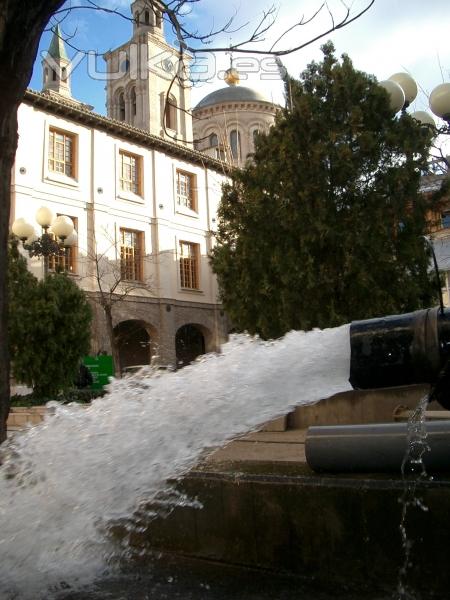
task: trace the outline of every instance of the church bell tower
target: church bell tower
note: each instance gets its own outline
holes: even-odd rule
[[[130,4],[133,21],[133,36],[128,42],[104,55],[109,76],[107,82],[107,113],[109,117],[177,143],[186,143],[192,141],[192,118],[189,113],[191,84],[184,76],[185,69],[180,67],[180,56],[177,50],[168,44],[164,37],[164,11],[155,0],[136,0]],[[185,66],[191,57],[183,57]],[[178,78],[174,78],[177,72],[182,75]]]
[[[68,57],[63,39],[61,33],[59,24],[54,29],[50,46],[46,56],[42,61],[43,75],[43,91],[51,91],[71,99],[70,75],[69,70],[70,61]]]

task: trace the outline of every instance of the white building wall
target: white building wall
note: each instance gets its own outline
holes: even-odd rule
[[[22,104],[19,109],[19,142],[14,170],[15,187],[13,191],[15,200],[12,210],[12,220],[22,216],[35,226],[36,232],[40,233],[38,225],[35,221],[35,214],[40,206],[48,206],[53,212],[74,217],[78,220],[79,240],[80,249],[87,246],[87,206],[91,197],[90,149],[90,133],[88,129],[36,109],[28,105]],[[76,166],[76,178],[72,179],[49,172],[48,165],[48,133],[50,125],[77,135],[79,142]],[[39,277],[43,272],[43,261],[35,258],[31,261],[30,268]],[[80,261],[80,277],[84,276],[83,266]]]
[[[220,196],[220,186],[225,176],[199,165],[172,157],[160,151],[128,141],[86,125],[44,111],[23,103],[19,110],[19,145],[15,164],[13,197],[15,201],[12,219],[23,217],[34,224],[36,212],[40,206],[48,206],[53,212],[74,217],[78,220],[78,270],[74,277],[82,288],[91,291],[96,289],[95,281],[89,275],[93,255],[104,254],[113,262],[120,258],[120,227],[144,232],[146,259],[144,263],[145,279],[149,278],[155,298],[217,305],[217,289],[207,258],[211,245],[211,233]],[[74,179],[48,172],[48,136],[49,126],[72,133],[77,138],[76,175]],[[200,244],[200,290],[190,291],[181,289],[179,275],[179,244],[181,240]],[[141,157],[142,173],[142,196],[121,192],[119,182],[119,153],[120,149]],[[178,206],[176,199],[176,169],[195,174],[197,186],[197,211]],[[37,275],[42,274],[42,261],[32,259],[31,268]],[[148,297],[147,292],[137,289],[132,294]]]

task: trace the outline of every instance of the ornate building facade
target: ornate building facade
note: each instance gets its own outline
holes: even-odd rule
[[[70,63],[60,32],[56,29],[46,58],[42,62],[43,87],[41,92],[28,91],[19,110],[19,144],[12,176],[12,222],[19,217],[32,222],[41,205],[51,209],[55,215],[71,216],[78,238],[63,257],[51,261],[50,269],[64,268],[92,300],[95,316],[92,333],[92,352],[111,352],[105,313],[99,302],[102,292],[112,299],[113,328],[120,347],[120,369],[152,362],[175,365],[185,364],[203,352],[218,351],[228,335],[229,324],[219,301],[217,283],[207,259],[214,242],[222,184],[229,179],[229,167],[242,167],[252,155],[257,134],[269,131],[278,108],[261,93],[239,84],[239,74],[231,67],[226,74],[226,86],[205,96],[191,111],[191,89],[185,77],[174,78],[174,71],[184,67],[178,54],[164,39],[162,12],[149,11],[144,0],[132,1],[133,29],[131,40],[105,55],[108,73],[106,118],[71,96]],[[450,221],[447,212],[441,216],[444,230],[438,237],[442,248],[436,248],[442,270],[446,272],[446,289],[448,302],[448,229]],[[35,258],[29,260],[30,269],[38,276],[43,276],[43,263]]]
[[[50,270],[64,269],[90,297],[95,315],[92,332],[92,353],[112,353],[106,314],[101,299],[108,296],[112,311],[114,333],[119,343],[120,357],[117,373],[127,367],[155,362],[165,365],[184,365],[203,352],[218,351],[228,335],[228,323],[219,301],[217,283],[209,265],[208,255],[213,245],[222,184],[228,180],[229,166],[242,166],[253,151],[255,134],[268,130],[274,119],[276,107],[259,93],[238,84],[238,74],[231,68],[227,73],[227,87],[208,95],[191,111],[191,87],[184,73],[191,57],[181,56],[165,41],[163,12],[150,10],[145,0],[132,1],[133,30],[130,40],[105,55],[108,75],[106,90],[107,117],[98,114],[72,96],[69,58],[58,27],[42,65],[43,86],[41,92],[28,91],[19,110],[19,142],[13,174],[11,223],[18,217],[34,223],[37,210],[43,205],[56,214],[71,217],[78,236],[63,258],[50,259]],[[31,258],[28,266],[39,278],[44,274],[42,260]]]

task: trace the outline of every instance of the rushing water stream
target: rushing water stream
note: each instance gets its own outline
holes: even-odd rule
[[[402,508],[400,526],[401,539],[404,553],[403,563],[400,568],[396,600],[415,600],[415,592],[409,588],[407,581],[409,571],[411,567],[411,554],[414,541],[408,535],[408,514],[415,507],[427,513],[428,509],[418,491],[419,484],[428,479],[423,456],[430,450],[427,440],[427,434],[425,414],[429,401],[427,394],[420,401],[408,420],[407,429],[406,451],[401,468],[404,490],[399,500]]]
[[[206,448],[216,447],[238,435],[254,429],[260,424],[285,413],[294,405],[309,403],[348,389],[350,351],[348,326],[323,331],[291,332],[279,341],[265,343],[246,336],[234,336],[219,355],[209,355],[183,370],[158,376],[141,376],[114,382],[106,398],[95,400],[89,408],[77,406],[57,407],[54,415],[25,434],[16,436],[4,452],[4,463],[0,469],[0,598],[46,598],[46,590],[55,589],[63,582],[72,586],[89,583],[108,569],[115,551],[105,533],[111,521],[131,514],[143,500],[150,500],[167,488],[167,479],[180,477],[193,467]]]

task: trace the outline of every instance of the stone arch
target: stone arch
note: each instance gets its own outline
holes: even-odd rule
[[[176,98],[171,93],[167,100],[167,107],[164,107],[165,117],[165,127],[170,130],[177,131],[177,115],[178,107]]]
[[[154,354],[157,344],[157,333],[154,327],[144,321],[135,319],[129,319],[118,323],[114,328],[114,331],[118,345],[120,361],[120,371],[129,366],[142,365],[149,365]]]
[[[208,141],[209,147],[217,147],[219,144],[219,139],[218,134],[214,131],[210,133],[208,137]]]
[[[211,119],[213,123],[207,123],[196,133],[196,137],[198,137],[197,144],[198,149],[203,150],[209,149],[207,150],[215,149],[215,158],[223,158],[224,152],[224,146],[229,148],[228,133],[226,128],[220,119]]]
[[[265,129],[264,125],[258,122],[255,122],[250,125],[249,130],[249,147],[251,148],[251,152],[255,150],[255,142],[257,135],[264,133]]]
[[[125,93],[124,89],[121,88],[116,91],[115,98],[115,117],[121,121],[125,121],[126,117],[126,112]]]
[[[130,95],[131,113],[133,117],[135,117],[137,113],[137,99],[136,88],[137,87],[133,86],[130,91]]]
[[[135,120],[137,115],[137,94],[135,82],[131,82],[126,89],[126,95],[127,113],[132,124]]]
[[[184,366],[192,362],[199,356],[207,352],[211,351],[213,340],[212,332],[205,326],[197,323],[188,323],[181,326],[176,332],[175,341],[177,364],[178,368]]]
[[[242,137],[240,131],[236,126],[230,130],[229,137],[229,141],[232,158],[235,160],[240,160],[242,155]]]
[[[255,129],[258,129],[261,133],[264,132],[266,128],[266,124],[258,119],[259,120],[255,119],[251,121],[249,125],[249,130],[251,131]]]

